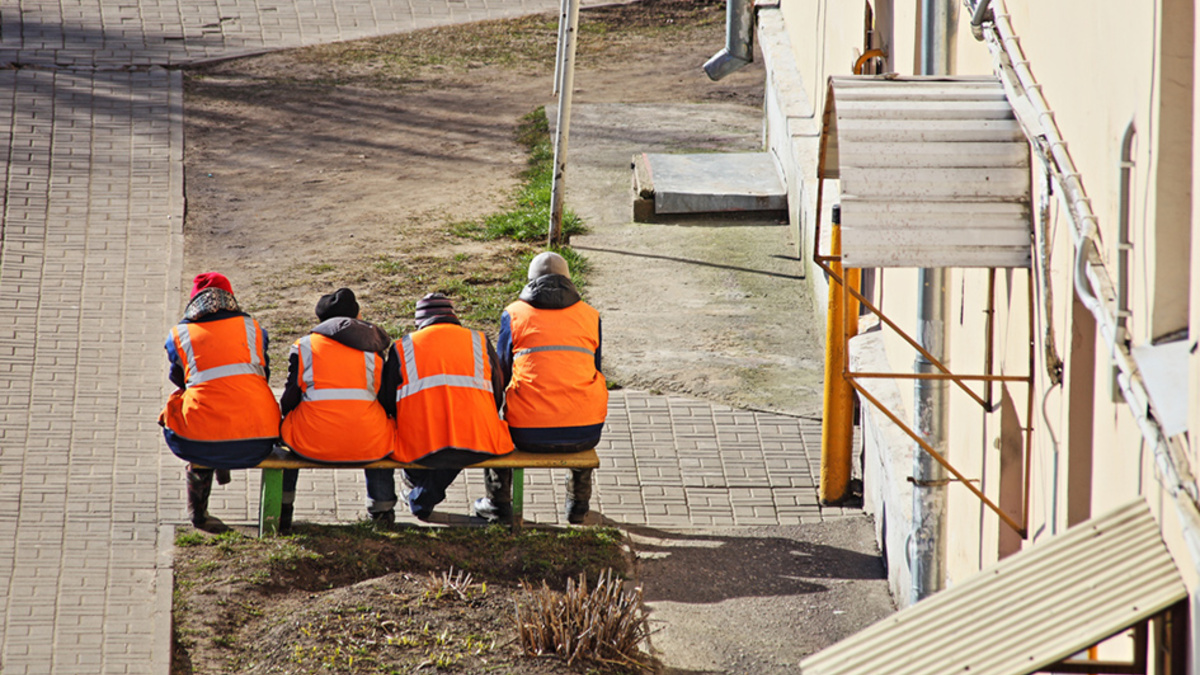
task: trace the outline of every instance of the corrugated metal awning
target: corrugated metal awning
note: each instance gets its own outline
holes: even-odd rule
[[[803,675],[827,675],[965,673],[972,675],[1024,675],[1037,672],[1167,608],[1187,597],[1187,592],[1145,501],[1140,499],[1109,514],[1075,526],[1063,534],[1018,553],[965,581],[801,661]]]
[[[820,177],[841,179],[842,262],[847,267],[1029,267],[1031,256],[1030,157],[1027,140],[997,79],[990,77],[926,77],[850,76],[830,78],[826,101]]]

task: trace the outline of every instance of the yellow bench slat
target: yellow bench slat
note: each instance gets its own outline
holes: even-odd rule
[[[598,456],[594,448],[583,452],[550,454],[515,451],[507,455],[490,459],[466,466],[466,468],[567,468],[578,469],[597,468],[599,464]],[[334,469],[357,468],[388,469],[402,468],[415,469],[429,468],[419,464],[385,460],[363,464],[335,464],[319,463],[292,457],[284,458],[272,455],[255,467],[261,469]]]

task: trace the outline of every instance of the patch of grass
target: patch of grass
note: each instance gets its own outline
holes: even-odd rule
[[[203,532],[192,530],[188,530],[177,533],[175,541],[175,546],[180,548],[203,545],[205,544],[208,538]]]
[[[553,150],[544,106],[524,116],[516,132],[516,138],[528,151],[528,167],[521,173],[522,183],[514,195],[514,206],[508,210],[491,214],[479,222],[454,223],[450,229],[456,235],[479,240],[492,240],[504,238],[522,242],[544,241],[547,237],[550,218],[552,182],[554,169]],[[565,238],[586,231],[579,216],[569,209],[564,209],[562,220],[562,232]]]
[[[308,267],[308,273],[312,275],[320,275],[334,270],[335,266],[329,263],[316,263]]]

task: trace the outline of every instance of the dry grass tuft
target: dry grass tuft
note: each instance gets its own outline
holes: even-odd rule
[[[439,576],[430,571],[429,575],[428,588],[426,596],[436,600],[450,593],[454,593],[462,600],[468,600],[472,594],[472,588],[473,579],[472,575],[461,570],[455,571],[452,565],[450,570],[444,572]],[[480,593],[486,593],[486,582],[477,589]]]
[[[612,569],[606,569],[600,576],[594,588],[588,592],[585,575],[581,573],[578,582],[568,580],[566,591],[562,593],[551,590],[544,583],[539,590],[523,585],[531,600],[526,604],[517,604],[515,618],[517,626],[519,643],[526,654],[533,656],[556,655],[571,665],[580,660],[634,668],[639,671],[650,671],[650,659],[641,649],[641,644],[647,636],[641,587],[628,594],[623,590],[621,579],[613,577]]]

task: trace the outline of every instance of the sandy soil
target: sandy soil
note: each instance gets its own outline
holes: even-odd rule
[[[449,29],[422,31],[355,52],[342,47],[294,51],[217,64],[189,73],[186,86],[186,174],[185,277],[214,269],[229,274],[241,303],[271,331],[273,363],[280,364],[288,345],[314,323],[312,309],[320,295],[347,284],[359,294],[364,316],[398,334],[408,328],[413,302],[451,276],[482,284],[504,278],[526,246],[504,241],[480,242],[449,235],[448,225],[505,209],[527,157],[513,137],[519,119],[539,106],[550,104],[555,32],[552,16],[524,21],[475,24],[465,38]],[[723,3],[659,2],[617,6],[583,13],[575,98],[576,104],[729,101],[761,105],[762,69],[714,85],[698,66],[723,43]],[[425,55],[419,63],[390,64],[388,49]],[[492,53],[479,44],[515,39],[522,41],[510,51]],[[272,384],[282,385],[283,368],[276,366]],[[473,326],[494,335],[495,324]],[[476,46],[478,58],[459,58]]]

